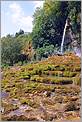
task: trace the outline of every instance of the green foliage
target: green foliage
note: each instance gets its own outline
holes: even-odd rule
[[[77,71],[81,71],[81,67],[79,66],[77,66],[77,68],[76,66],[74,70]]]
[[[23,98],[22,100],[21,98],[21,103],[24,104],[28,104],[26,105],[32,106],[32,101],[31,103],[30,99]]]
[[[49,0],[45,0],[44,5],[43,3],[43,8],[37,8],[34,13],[33,18],[34,18],[33,23],[33,29],[32,33],[27,33],[26,35],[22,29],[19,30],[19,32],[16,32],[15,36],[13,36],[9,35],[1,39],[2,47],[2,53],[1,55],[3,67],[9,65],[7,64],[12,65],[17,62],[18,55],[19,55],[22,53],[27,56],[28,61],[33,61],[37,59],[40,60],[43,58],[47,58],[58,51],[59,51],[62,39],[63,32],[65,25],[66,20],[69,16],[70,17],[72,28],[73,34],[74,32],[75,36],[74,42],[75,40],[80,47],[81,43],[81,5],[81,1],[61,1]],[[71,47],[71,44],[69,44],[64,48],[69,49],[68,51],[72,50],[73,51]],[[65,70],[63,69],[65,68],[61,68],[61,71]],[[21,62],[19,62],[18,65],[21,65]],[[70,46],[69,47],[69,48],[66,47]]]
[[[34,16],[34,20],[33,35],[33,44],[34,48],[41,47],[43,46],[43,44],[47,43],[55,45],[57,44],[60,45],[62,37],[63,30],[66,18],[67,18],[67,2],[53,1],[51,1],[47,0],[44,4],[44,5],[43,9],[40,9],[40,8],[35,11]]]
[[[72,77],[76,76],[77,73],[75,72],[65,71],[63,74],[64,77]]]
[[[19,36],[15,36],[15,39],[20,42],[23,47],[22,46],[22,50],[24,50],[26,45],[28,44],[26,43],[32,42],[31,33],[27,33],[29,34],[20,34]]]
[[[34,24],[33,28],[32,37],[33,47],[35,48],[39,48],[43,47],[44,44],[47,43],[51,45],[52,43],[55,46],[57,43],[60,48],[63,32],[65,24],[67,18],[70,17],[72,26],[72,30],[75,35],[75,36],[77,40],[78,45],[82,44],[81,43],[81,19],[80,15],[81,11],[81,2],[79,1],[57,1],[49,0],[45,0],[43,7],[44,8],[39,8],[35,11],[34,16]],[[42,52],[44,51],[41,48]],[[70,50],[72,49],[70,48],[69,48]]]
[[[54,52],[54,48],[55,50],[54,45],[50,45],[48,46],[44,46],[40,48],[39,47],[36,51],[36,55],[39,61],[40,60],[42,59],[40,58],[48,58],[48,56],[53,54]]]
[[[71,20],[72,26],[72,30],[76,37],[77,43],[80,47],[81,41],[81,1],[70,1],[72,2],[68,2],[68,6],[69,4],[68,8],[70,12],[69,15]]]
[[[20,54],[22,46],[21,46],[20,42],[15,39],[15,38],[10,35],[8,35],[8,36],[1,40],[1,45],[2,43],[1,47],[2,45],[2,52],[1,56],[2,60],[2,63],[7,64],[13,65],[17,60],[19,54]]]
[[[19,37],[17,36],[24,34],[24,32],[21,28],[19,32],[16,32],[15,37]]]

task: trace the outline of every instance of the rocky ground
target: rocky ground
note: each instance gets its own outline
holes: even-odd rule
[[[2,88],[1,97],[2,97],[1,101],[2,105],[1,110],[2,115],[1,113],[2,120],[10,120],[14,121],[18,120],[22,121],[26,120],[27,121],[57,121],[55,120],[64,122],[64,120],[75,120],[79,122],[80,120],[80,108],[81,104],[80,100],[81,96],[81,92],[80,84],[81,86],[80,75],[81,68],[80,65],[80,58],[76,56],[73,54],[66,54],[63,56],[56,56],[50,57],[46,60],[38,62],[33,64],[29,64],[24,66],[14,66],[7,69],[3,69],[2,72]]]

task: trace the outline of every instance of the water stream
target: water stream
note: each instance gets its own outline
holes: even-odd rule
[[[61,47],[61,54],[63,54],[64,50],[64,44],[66,32],[67,26],[71,26],[69,25],[69,21],[70,20],[66,19],[65,27],[64,28],[62,40]],[[75,48],[74,46],[74,53],[77,55],[75,56],[81,57],[81,49],[76,46]],[[70,27],[69,34],[70,38],[73,42],[74,40],[74,34],[73,36],[72,31]]]
[[[63,54],[63,48],[65,36],[67,24],[67,20],[66,19],[65,27],[64,28],[62,40],[61,47],[61,54]]]

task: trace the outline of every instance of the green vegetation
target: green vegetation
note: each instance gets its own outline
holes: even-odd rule
[[[43,47],[43,45],[47,43],[47,44],[51,45],[52,43],[56,48],[56,45],[60,46],[61,44],[62,37],[65,24],[65,22],[68,16],[69,17],[70,17],[72,25],[73,31],[77,37],[78,33],[79,35],[79,37],[77,43],[81,42],[80,37],[81,33],[80,32],[80,26],[81,22],[80,18],[81,6],[81,2],[79,1],[71,1],[73,2],[69,1],[70,2],[66,1],[63,1],[59,2],[61,1],[46,0],[44,3],[44,5],[42,9],[38,8],[36,10],[34,14],[34,23],[33,34],[32,38],[33,40],[33,44],[34,48]]]
[[[4,72],[3,78],[3,82],[6,86],[7,82],[9,86],[9,82],[13,82],[12,83],[11,86],[13,86],[16,82],[18,83],[19,81],[19,84],[22,80],[26,80],[26,82],[33,81],[41,83],[45,83],[58,84],[67,84],[74,83],[80,85],[80,59],[72,54],[71,54],[69,59],[69,56],[66,56],[65,61],[63,59],[64,56],[61,56],[61,59],[60,56],[55,56],[51,57],[44,61],[44,60],[34,64],[29,64],[24,66],[20,66],[20,67],[16,69],[17,68],[11,69],[12,68],[8,69],[5,69]],[[56,62],[58,60],[57,64],[56,66]],[[72,61],[72,65],[71,67],[71,63]],[[37,86],[37,84],[34,85]],[[78,63],[78,68],[77,66]],[[71,68],[71,72],[70,70]],[[11,78],[11,81],[10,80]],[[21,88],[21,85],[20,86]]]
[[[15,38],[9,35],[5,38],[6,37],[4,37],[1,42],[2,43],[1,47],[2,45],[2,55],[1,56],[3,65],[4,64],[8,64],[6,66],[9,64],[10,65],[12,65],[16,63],[18,59],[18,57],[20,54],[21,50],[21,46],[20,42],[19,42],[15,39],[13,39]]]
[[[40,113],[39,117],[40,115],[40,118],[42,113],[41,109],[43,110],[41,103],[44,107],[44,111],[46,111],[45,107],[46,108],[48,108],[48,111],[52,111],[51,115],[46,114],[46,117],[43,113],[43,116],[44,120],[48,120],[52,117],[50,116],[54,117],[53,113],[54,113],[55,110],[57,113],[56,119],[59,119],[60,113],[57,111],[63,111],[61,114],[61,116],[65,114],[67,113],[65,112],[76,112],[76,114],[73,114],[69,115],[71,116],[65,115],[67,120],[71,118],[72,119],[76,118],[80,115],[77,114],[79,112],[80,108],[80,102],[79,104],[80,96],[79,97],[80,91],[81,82],[80,71],[80,58],[76,56],[73,54],[66,54],[60,57],[61,56],[54,56],[50,57],[46,60],[40,61],[36,63],[29,64],[21,66],[14,66],[9,68],[3,69],[3,78],[1,83],[2,89],[2,91],[7,93],[9,94],[7,98],[2,99],[2,105],[5,109],[4,113],[2,115],[2,119],[8,120],[8,118],[9,117],[9,119],[16,120],[11,115],[9,116],[8,115],[10,112],[19,111],[21,106],[25,108],[22,108],[22,112],[24,115],[25,117],[25,114],[30,114],[29,116],[30,120],[32,117],[31,112],[38,114]],[[10,104],[13,102],[9,102],[13,100],[15,101],[17,100],[18,102],[14,104]],[[28,120],[27,116],[24,120]],[[19,120],[21,117],[20,115]],[[78,63],[78,67],[77,65]]]
[[[16,32],[15,36],[11,35],[7,35],[7,36],[2,38],[1,40],[2,46],[2,55],[1,53],[2,63],[1,76],[2,78],[1,83],[2,105],[3,109],[2,114],[2,120],[24,120],[28,121],[31,120],[35,121],[40,120],[45,120],[49,121],[61,120],[62,116],[66,121],[67,118],[67,120],[75,118],[80,118],[80,100],[81,72],[81,61],[79,57],[77,56],[72,52],[67,52],[66,51],[64,55],[59,54],[62,37],[65,24],[67,18],[70,18],[71,25],[72,31],[75,37],[74,39],[77,43],[77,47],[81,45],[80,29],[81,25],[80,15],[81,11],[81,2],[79,1],[61,1],[49,0],[45,0],[44,5],[43,3],[43,8],[37,8],[33,16],[34,20],[33,21],[33,29],[32,33],[25,34],[23,30],[20,29],[20,31]],[[66,50],[70,47],[73,51],[73,46],[76,44],[69,43],[69,45],[67,41],[66,46]],[[53,55],[56,54],[57,52],[57,55]]]
[[[2,46],[2,56],[1,54],[2,62],[2,67],[6,67],[10,65],[13,65],[17,63],[20,65],[34,61],[40,60],[46,58],[47,58],[52,55],[55,54],[60,51],[60,47],[62,39],[63,32],[65,24],[67,18],[70,18],[71,26],[73,35],[75,36],[74,38],[75,41],[72,40],[72,44],[71,42],[66,42],[66,44],[64,47],[66,48],[65,51],[70,47],[69,51],[73,50],[73,46],[76,44],[77,47],[80,47],[81,43],[81,20],[80,16],[81,10],[81,2],[79,1],[61,1],[45,0],[43,7],[44,8],[37,8],[34,13],[33,18],[33,29],[32,33],[29,33],[25,34],[25,33],[21,28],[18,33],[17,31],[15,35],[16,36],[10,35],[10,34],[5,37],[4,36],[1,40]]]

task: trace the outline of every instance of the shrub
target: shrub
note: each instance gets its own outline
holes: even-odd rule
[[[40,60],[43,58],[48,58],[48,56],[53,54],[54,52],[54,45],[46,45],[40,48],[37,48],[36,53],[37,59]]]
[[[10,35],[7,36],[7,37],[2,40],[2,46],[1,44],[2,48],[2,54],[1,52],[2,63],[11,65],[11,66],[15,63],[17,62],[18,57],[21,52],[22,46],[22,44],[13,37]]]

